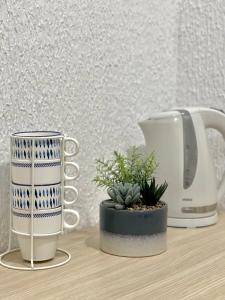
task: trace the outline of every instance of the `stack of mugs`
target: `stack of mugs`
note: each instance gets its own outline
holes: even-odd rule
[[[13,231],[17,236],[22,256],[24,260],[42,261],[54,258],[56,252],[58,235],[63,232],[63,228],[75,228],[79,222],[79,216],[78,212],[72,209],[65,208],[76,201],[78,197],[78,192],[75,187],[65,185],[64,182],[68,180],[75,180],[79,175],[79,168],[77,164],[73,162],[66,162],[64,158],[76,155],[79,150],[78,142],[72,138],[66,138],[59,132],[40,132],[20,132],[16,133],[11,136],[11,191],[12,223]],[[75,149],[73,153],[67,153],[64,149],[67,140],[75,145]],[[69,164],[75,171],[74,176],[66,176],[65,169]],[[64,200],[64,195],[66,190],[70,190],[74,196],[71,201]],[[75,220],[74,224],[69,224],[64,221],[67,214],[73,215]]]

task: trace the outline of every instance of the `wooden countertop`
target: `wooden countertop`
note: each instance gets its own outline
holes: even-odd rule
[[[98,248],[98,237],[96,228],[92,228],[78,232],[68,234],[60,239],[60,246],[70,251],[73,259],[66,265],[55,269],[30,272],[31,271],[15,271],[0,267],[0,299],[9,300],[43,299],[90,300],[88,299],[108,300],[112,299],[119,300],[142,299],[155,300],[203,299],[216,300],[225,300],[225,214],[221,214],[218,225],[200,229],[168,229],[168,251],[158,256],[146,258],[128,258],[112,256],[101,252]],[[15,253],[13,258],[17,259]]]

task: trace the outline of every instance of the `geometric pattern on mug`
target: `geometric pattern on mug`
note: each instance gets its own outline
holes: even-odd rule
[[[59,138],[57,139],[45,139],[35,140],[34,158],[39,159],[47,159],[45,160],[54,159],[58,159],[61,157],[60,146],[60,140]],[[32,140],[26,139],[16,139],[16,138],[12,140],[12,157],[16,159],[31,159],[32,157]]]
[[[35,218],[47,218],[56,216],[61,215],[61,209],[60,211],[45,213],[38,213],[40,214],[34,213],[33,216]],[[13,215],[20,217],[27,218],[31,218],[31,213],[25,213],[25,214],[13,211]]]
[[[36,210],[57,208],[57,207],[61,206],[61,190],[60,185],[55,186],[49,185],[51,186],[45,186],[35,187],[34,190],[34,207]],[[32,195],[31,190],[31,186],[12,185],[12,194],[13,206],[14,208],[23,209],[30,209],[31,207],[31,201]]]
[[[61,161],[57,161],[59,162],[54,162],[38,163],[34,163],[34,168],[49,167],[61,166]],[[32,167],[32,163],[23,163],[14,162],[10,163],[15,167],[30,168]]]

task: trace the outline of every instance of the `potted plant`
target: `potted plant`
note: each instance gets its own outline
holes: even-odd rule
[[[125,155],[114,150],[114,156],[112,160],[98,159],[96,163],[97,174],[94,180],[98,186],[107,188],[107,192],[110,198],[101,202],[100,207],[100,247],[104,252],[121,256],[138,257],[155,255],[166,251],[167,212],[167,204],[160,200],[167,188],[167,183],[160,184],[156,184],[156,180],[153,174],[157,167],[157,164],[153,153],[147,156],[140,153],[136,147],[132,147]]]

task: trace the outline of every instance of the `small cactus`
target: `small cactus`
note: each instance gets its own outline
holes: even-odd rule
[[[144,182],[142,187],[141,188],[142,203],[149,206],[156,206],[156,205],[165,192],[168,186],[167,182],[166,181],[162,184],[160,185],[156,184],[156,181],[154,177],[153,177],[149,184],[147,181]]]
[[[124,183],[119,183],[112,186],[112,187],[107,190],[108,194],[113,202],[115,203],[115,208],[118,209],[123,209],[127,207],[129,207],[136,203],[140,200],[140,188],[138,184]]]

